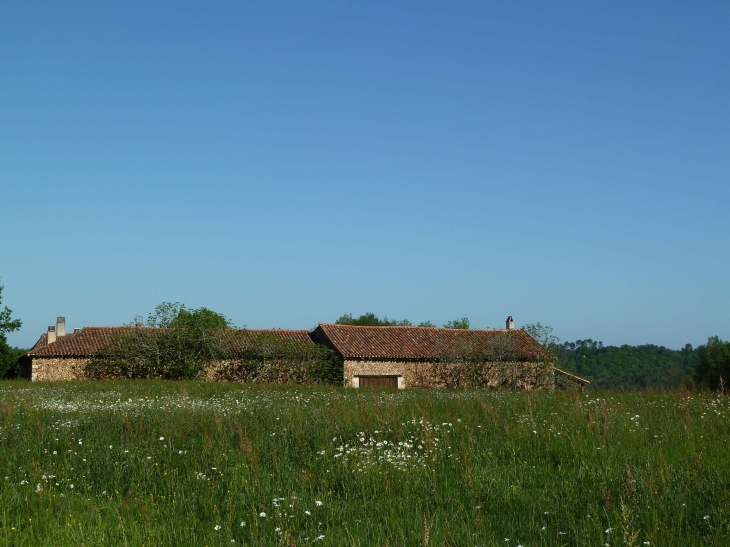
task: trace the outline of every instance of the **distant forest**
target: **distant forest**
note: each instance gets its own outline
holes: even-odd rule
[[[626,345],[618,346],[604,346],[602,342],[598,342],[589,339],[559,344],[551,344],[550,348],[559,358],[558,368],[590,380],[592,389],[644,389],[648,388],[660,390],[672,388],[690,387],[694,385],[695,373],[699,364],[703,346],[694,349],[690,343],[680,350],[674,350],[650,344],[637,346]]]

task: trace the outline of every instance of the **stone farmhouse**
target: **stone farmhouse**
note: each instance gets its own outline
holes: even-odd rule
[[[231,342],[239,344],[243,338],[266,332],[305,344],[322,344],[334,350],[343,360],[343,384],[350,387],[431,388],[476,387],[526,389],[582,388],[590,382],[554,367],[552,355],[523,329],[515,329],[511,316],[504,329],[484,330],[467,330],[427,327],[367,327],[320,323],[315,330],[231,330],[226,333]],[[84,379],[86,366],[97,353],[107,347],[119,333],[136,327],[86,327],[65,333],[65,318],[58,317],[56,327],[50,326],[30,351],[20,357],[22,374],[26,379],[43,381]],[[229,362],[212,363],[203,376],[209,380],[226,380]]]

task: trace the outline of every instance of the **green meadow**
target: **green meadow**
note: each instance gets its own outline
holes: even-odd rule
[[[323,387],[144,381],[37,384],[13,381],[0,384],[0,545],[27,546],[298,545],[479,546],[730,545],[730,405],[728,399],[713,392],[642,392],[376,391]]]

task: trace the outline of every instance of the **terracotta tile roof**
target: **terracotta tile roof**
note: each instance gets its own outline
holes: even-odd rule
[[[33,351],[47,345],[47,333],[43,333],[39,339],[33,347],[28,351]]]
[[[78,331],[57,339],[53,344],[47,344],[47,334],[44,333],[34,347],[24,355],[32,357],[88,357],[107,347],[114,337],[122,333],[140,327],[85,327]],[[246,330],[228,329],[225,336],[233,346],[239,348],[245,344],[245,339],[255,335],[268,332],[283,338],[309,344],[315,343],[311,337],[311,331],[303,330]]]
[[[239,349],[246,345],[246,339],[261,333],[271,333],[283,338],[309,344],[320,342],[331,346],[345,358],[398,359],[415,359],[434,360],[460,350],[485,351],[497,344],[503,344],[512,337],[510,342],[517,351],[518,360],[528,361],[549,356],[545,349],[523,330],[468,330],[422,327],[366,327],[339,325],[321,323],[315,331],[297,330],[227,330],[225,336],[232,348]],[[48,345],[46,332],[26,355],[32,357],[88,357],[107,347],[114,338],[121,333],[139,327],[86,327],[58,339],[53,344]]]
[[[321,341],[330,345],[346,359],[401,359],[410,360],[414,359],[431,360],[439,359],[463,348],[468,351],[487,352],[496,346],[508,344],[516,350],[517,361],[528,361],[550,357],[550,353],[522,329],[506,330],[470,330],[424,327],[369,327],[342,325],[320,323],[314,334]]]
[[[246,340],[252,337],[260,334],[269,333],[277,336],[281,338],[307,344],[316,344],[312,337],[312,331],[306,330],[287,330],[283,329],[259,330],[245,330],[231,329],[226,331],[226,337],[232,349],[240,349],[246,345]]]
[[[27,352],[26,355],[34,354],[48,347],[70,347],[73,343],[70,341],[78,335],[80,331],[76,331],[57,338],[57,341],[49,345],[47,341],[47,333],[43,333],[36,344],[34,345],[32,349]],[[68,354],[72,356],[77,354]]]

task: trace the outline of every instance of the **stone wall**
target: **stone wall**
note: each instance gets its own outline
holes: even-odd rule
[[[468,366],[461,363],[444,363],[424,361],[388,361],[366,360],[346,360],[344,365],[345,385],[351,387],[359,387],[358,376],[399,376],[398,386],[406,388],[457,388],[462,387],[508,388],[529,390],[534,389],[552,389],[556,388],[555,369],[549,364],[529,362],[485,363]]]
[[[49,381],[86,379],[85,368],[89,361],[87,358],[33,358],[29,366],[27,366],[31,381]],[[28,373],[24,374],[27,378]]]
[[[479,370],[469,370],[462,364],[419,361],[344,360],[344,386],[359,387],[358,376],[398,376],[398,388],[441,388],[476,387],[474,375],[481,374],[476,380],[478,387],[525,389],[583,388],[587,382],[577,377],[559,370],[549,365],[532,362],[484,363]],[[202,378],[208,381],[248,381],[276,383],[305,383],[305,377],[299,378],[302,373],[289,366],[274,364],[266,371],[258,370],[255,377],[250,377],[241,363],[234,361],[221,361],[210,364],[203,372]],[[29,363],[24,363],[24,376],[36,381],[80,380],[89,378],[84,369],[90,360],[85,358],[35,358]]]
[[[210,381],[223,381],[281,383],[308,383],[311,376],[306,366],[299,366],[295,363],[283,363],[271,362],[265,367],[252,367],[248,364],[233,360],[212,362],[202,371],[201,378]],[[88,358],[26,358],[22,364],[23,377],[27,378],[33,381],[61,381],[65,380],[104,379],[105,375],[87,373],[86,367],[92,360]]]
[[[316,375],[312,373],[311,364],[287,361],[283,362],[271,361],[263,365],[259,362],[245,362],[237,360],[225,360],[210,363],[204,370],[201,377],[208,381],[268,383],[288,384],[286,383],[298,384],[317,383]]]

